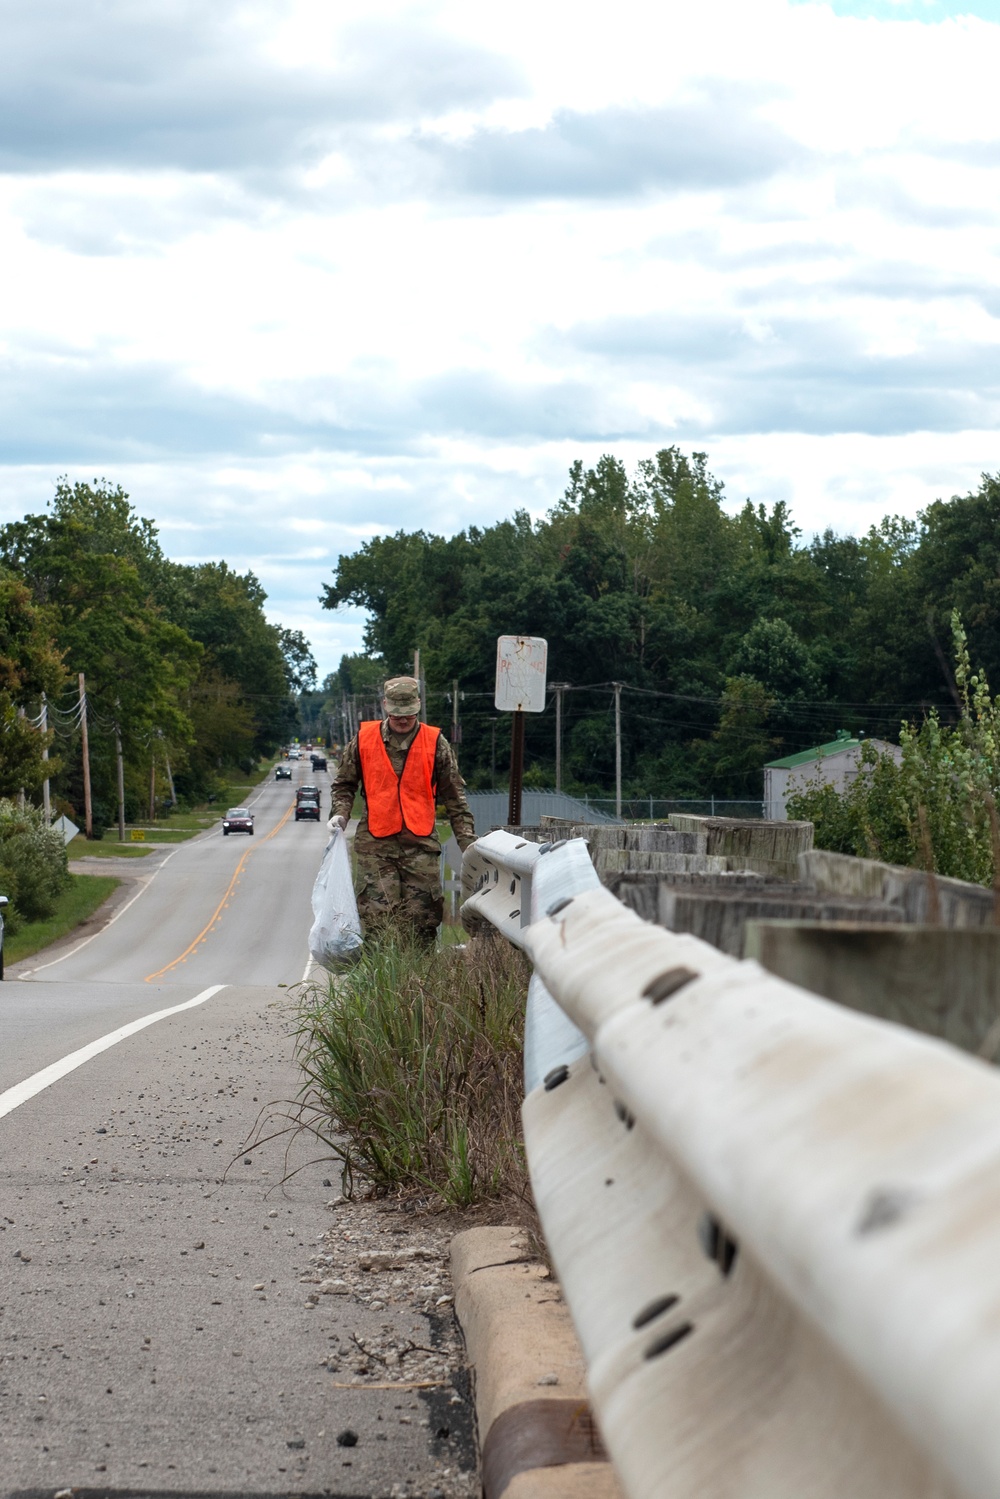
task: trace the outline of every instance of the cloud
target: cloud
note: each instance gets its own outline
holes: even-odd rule
[[[947,201],[924,185],[923,194],[908,189],[889,171],[884,170],[869,174],[858,174],[840,181],[837,192],[839,203],[846,209],[872,209],[897,222],[933,229],[954,229],[968,226],[995,225],[1000,217],[1000,210],[994,202]],[[1000,161],[1000,148],[993,147],[993,161],[975,160],[975,147],[963,146],[926,154],[958,159],[969,165],[995,167]]]
[[[808,154],[791,137],[757,116],[758,92],[704,84],[700,99],[656,107],[608,107],[588,113],[560,109],[546,126],[517,130],[482,129],[461,143],[423,137],[421,149],[437,158],[446,179],[455,190],[498,198],[624,198],[648,192],[729,188],[761,181],[803,163]]]
[[[134,168],[258,174],[320,161],[347,127],[413,119],[516,94],[522,87],[516,67],[496,54],[404,16],[388,27],[359,22],[347,24],[336,40],[334,57],[293,65],[278,60],[270,43],[275,21],[274,6],[248,7],[239,0],[213,0],[210,6],[188,0],[107,0],[99,6],[74,0],[36,0],[29,8],[14,0],[0,5],[4,45],[0,58],[0,170],[10,172]]]
[[[163,255],[169,246],[195,232],[202,234],[224,222],[263,225],[267,206],[230,179],[163,176],[142,182],[140,191],[136,179],[117,174],[83,181],[75,174],[67,180],[49,178],[40,192],[36,181],[16,199],[21,228],[32,240],[82,256]]]
[[[928,332],[917,347],[897,354],[879,351],[862,325],[814,315],[795,319],[781,313],[757,325],[735,314],[711,313],[606,319],[574,328],[566,337],[576,348],[636,377],[642,370],[648,380],[684,389],[691,400],[677,418],[678,428],[689,436],[759,432],[801,432],[815,435],[843,431],[885,435],[914,431],[954,432],[994,425],[1000,416],[1000,362],[997,341],[968,342]]]
[[[329,380],[278,381],[256,398],[206,389],[173,367],[118,361],[110,350],[102,357],[52,349],[0,363],[0,398],[6,417],[0,443],[0,464],[111,465],[125,461],[182,459],[195,454],[260,458],[321,450],[341,455],[418,454],[429,437],[493,441],[612,440],[644,435],[650,424],[629,402],[593,383],[571,379],[513,379],[474,369],[457,369],[407,382],[391,367],[368,360]]]

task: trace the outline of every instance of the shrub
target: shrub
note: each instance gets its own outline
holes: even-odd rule
[[[366,945],[354,970],[307,992],[299,1017],[299,1058],[307,1077],[301,1093],[302,1117],[343,1163],[344,1190],[350,1194],[356,1176],[365,1177],[378,1192],[416,1186],[431,1190],[449,1204],[464,1206],[483,1198],[524,1191],[523,1151],[520,1139],[523,1013],[529,970],[523,955],[490,933],[474,938],[466,948],[418,949],[399,936]]]
[[[27,805],[21,809],[12,799],[0,799],[0,892],[8,895],[11,901],[5,920],[13,934],[22,922],[44,919],[54,913],[59,896],[69,883],[66,851],[61,833],[47,827],[43,810]]]
[[[863,748],[857,778],[842,794],[815,781],[786,804],[789,818],[814,821],[816,846],[935,870],[939,874],[989,885],[1000,875],[993,853],[1000,845],[1000,698],[993,700],[985,673],[973,673],[964,629],[956,611],[952,620],[960,717],[955,725],[942,724],[935,709],[920,723],[900,726],[901,764],[868,745]]]

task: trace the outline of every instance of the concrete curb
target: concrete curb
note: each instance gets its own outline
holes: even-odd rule
[[[592,1419],[587,1396],[583,1357],[558,1287],[543,1266],[531,1259],[527,1241],[518,1228],[475,1228],[455,1236],[450,1250],[456,1308],[473,1373],[484,1499],[620,1499],[620,1491]]]

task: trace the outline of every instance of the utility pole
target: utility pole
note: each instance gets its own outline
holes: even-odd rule
[[[171,806],[175,808],[177,800],[172,773],[169,759],[169,755],[165,746],[165,770],[169,786]],[[163,736],[162,731],[158,731],[158,737],[162,740]]]
[[[153,822],[155,818],[156,767],[155,750],[155,742],[151,749],[150,783],[149,790],[149,821]]]
[[[18,796],[18,807],[20,811],[24,812],[26,801],[25,790],[23,786],[19,789]],[[24,707],[19,707],[17,711],[18,720],[24,720],[26,716]]]
[[[562,789],[562,693],[570,687],[569,683],[558,682],[550,684],[555,694],[556,722],[555,790],[559,793]]]
[[[616,817],[620,822],[621,818],[622,793],[621,788],[621,695],[622,685],[619,681],[612,684],[614,690],[615,706],[615,753],[616,775]]]
[[[49,758],[49,752],[47,740],[47,699],[44,691],[41,695],[41,730],[45,740],[43,751],[43,760],[47,762]],[[51,823],[50,782],[47,774],[42,787],[43,804],[46,826]]]
[[[123,759],[120,726],[120,700],[116,700],[116,717],[114,730],[117,772],[119,842],[125,842],[124,776]]]
[[[78,676],[80,711],[80,719],[82,735],[82,756],[85,814],[85,834],[88,839],[93,837],[93,824],[88,730],[87,703],[85,684],[85,675],[82,671]]]
[[[458,745],[460,732],[459,725],[459,688],[458,679],[453,679],[452,684],[452,730],[451,741],[452,745]]]
[[[498,719],[494,717],[491,724],[491,788],[496,789],[496,738]]]

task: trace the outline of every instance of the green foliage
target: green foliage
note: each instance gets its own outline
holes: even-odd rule
[[[997,804],[1000,799],[1000,699],[992,698],[986,673],[972,670],[966,633],[957,610],[951,614],[955,680],[960,708],[958,723],[944,724],[934,709],[919,723],[904,723],[900,729],[901,765],[869,744],[863,748],[858,777],[842,794],[816,781],[788,801],[788,816],[814,821],[816,846],[935,870],[939,874],[990,885],[996,877],[994,853],[1000,841]]]
[[[28,703],[36,714],[41,693],[58,694],[83,671],[87,687],[95,832],[114,820],[117,803],[115,729],[120,733],[125,763],[126,817],[148,810],[151,767],[165,787],[169,764],[181,798],[200,798],[223,790],[226,766],[251,766],[289,736],[297,722],[293,692],[315,680],[315,664],[303,634],[269,623],[264,614],[266,594],[253,574],[238,575],[223,562],[192,566],[173,564],[164,557],[153,522],[138,515],[122,488],[97,479],[90,484],[60,480],[48,511],[0,528],[0,794],[38,790],[43,776],[41,735],[16,715]],[[62,745],[64,764],[48,764],[56,794],[79,822],[84,812],[79,739]],[[62,728],[70,716],[64,704]]]
[[[51,637],[51,627],[46,610],[35,606],[29,589],[12,574],[0,568],[0,796],[12,796],[22,788],[30,792],[38,789],[45,775],[43,751],[48,741],[17,712],[28,699],[40,699],[41,693],[57,693],[65,680],[64,668]]]
[[[522,1089],[521,1037],[528,970],[522,954],[489,935],[477,938],[465,949],[423,950],[398,939],[365,944],[356,968],[306,995],[299,1021],[300,1059],[307,1078],[301,1094],[302,1117],[342,1161],[346,1191],[359,1175],[378,1191],[417,1186],[436,1192],[447,1203],[461,1206],[523,1187],[519,1120]]]
[[[719,725],[713,734],[715,770],[724,776],[729,785],[740,787],[743,794],[753,796],[759,780],[761,766],[776,754],[779,741],[768,729],[776,701],[760,681],[748,673],[727,679],[724,687],[722,709]]]
[[[11,899],[4,922],[13,935],[22,923],[47,918],[55,911],[59,897],[69,884],[66,852],[61,834],[46,825],[43,811],[28,804],[21,808],[15,800],[4,798],[0,800],[0,892]]]
[[[330,609],[350,603],[368,610],[367,647],[388,673],[408,671],[415,646],[421,649],[430,716],[446,720],[445,695],[456,677],[464,693],[462,769],[472,784],[488,780],[495,715],[491,703],[496,636],[520,631],[548,638],[550,679],[603,687],[564,695],[564,782],[569,788],[607,794],[615,776],[610,682],[624,682],[623,707],[624,790],[665,796],[760,796],[763,760],[826,742],[836,727],[894,739],[901,716],[925,716],[936,703],[947,722],[955,684],[947,649],[949,613],[959,607],[987,673],[1000,680],[1000,477],[984,476],[978,492],[934,503],[916,520],[890,516],[859,538],[826,533],[805,543],[783,502],[725,508],[722,485],[709,473],[706,455],[670,447],[643,461],[632,475],[610,454],[589,469],[574,462],[563,498],[538,522],[524,514],[447,538],[416,532],[378,537],[342,559],[323,599]],[[554,736],[550,713],[527,719],[527,766],[539,784],[553,780]]]
[[[857,776],[843,794],[817,778],[807,782],[805,789],[789,797],[786,805],[789,819],[813,821],[815,845],[820,848],[901,864],[912,863],[915,850],[912,832],[917,825],[903,789],[901,771],[893,757],[869,743],[862,747]]]
[[[43,919],[16,923],[13,931],[8,927],[4,939],[5,960],[8,966],[34,954],[72,931],[91,916],[122,882],[114,877],[69,874],[66,887],[59,896],[51,915]]]

